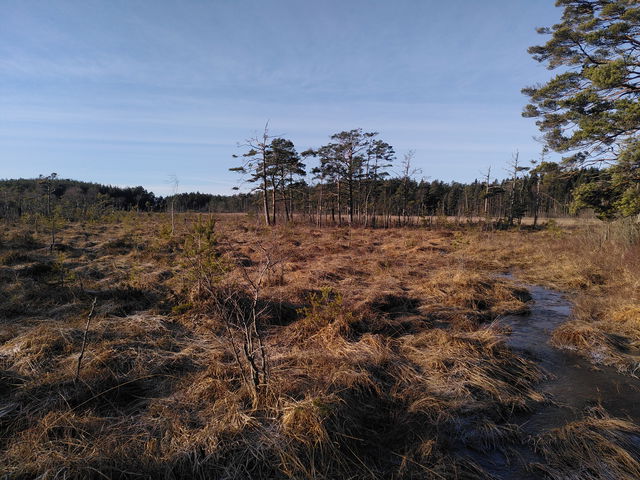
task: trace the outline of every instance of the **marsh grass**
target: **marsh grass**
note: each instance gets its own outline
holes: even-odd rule
[[[494,274],[512,266],[560,285],[587,281],[571,253],[565,253],[566,271],[537,268],[559,238],[566,246],[565,231],[527,235],[515,232],[482,233],[435,230],[318,229],[304,226],[268,229],[241,216],[220,217],[214,226],[195,216],[178,216],[173,235],[163,234],[164,218],[140,215],[108,224],[64,225],[56,241],[77,253],[58,260],[75,281],[51,283],[30,268],[57,260],[35,238],[21,245],[12,239],[28,238],[19,225],[6,235],[0,254],[14,257],[0,267],[0,309],[2,313],[0,357],[0,470],[10,478],[341,478],[364,479],[384,478],[485,479],[489,474],[464,454],[464,449],[500,450],[522,441],[520,430],[510,421],[515,413],[529,411],[546,400],[535,388],[544,375],[535,364],[508,349],[495,319],[504,314],[527,311],[527,292]],[[260,333],[264,339],[270,367],[269,385],[262,402],[255,403],[225,333],[225,319],[206,290],[242,285],[242,279],[259,271],[264,248],[283,261],[260,292]],[[88,310],[96,297],[95,317],[89,327],[80,380],[73,382]],[[635,328],[632,296],[617,322],[631,334]],[[199,285],[189,265],[217,274],[225,281]],[[608,289],[608,270],[598,265],[605,273],[597,288]],[[209,240],[194,246],[194,228]],[[550,472],[563,461],[549,457]],[[201,247],[215,244],[213,259]]]
[[[577,479],[592,480],[632,480],[640,478],[640,438],[638,434],[638,426],[626,420],[610,417],[599,408],[594,408],[584,419],[570,423],[563,427],[541,435],[534,439],[535,448],[544,456],[548,463],[544,465],[536,465],[537,469],[553,480]]]
[[[511,270],[522,280],[544,285],[567,292],[575,306],[571,321],[560,326],[553,335],[554,346],[577,352],[595,363],[613,366],[622,372],[637,375],[640,370],[640,246],[638,242],[640,227],[636,222],[627,220],[608,224],[588,224],[581,228],[565,229],[557,228],[535,232],[497,232],[493,234],[477,234],[472,244],[456,252],[457,256],[465,258],[471,269]]]

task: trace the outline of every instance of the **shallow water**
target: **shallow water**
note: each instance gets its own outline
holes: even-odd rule
[[[543,392],[551,396],[556,404],[534,412],[522,427],[537,434],[540,429],[555,428],[582,416],[583,409],[590,406],[600,405],[612,416],[630,419],[640,424],[640,379],[620,374],[612,368],[595,366],[583,358],[569,351],[557,349],[549,344],[551,332],[570,317],[572,305],[561,293],[538,286],[527,287],[532,297],[531,315],[514,315],[505,317],[501,322],[512,327],[512,333],[506,338],[506,342],[512,349],[522,351],[533,359],[551,376],[540,385]]]
[[[587,407],[599,405],[611,416],[628,419],[640,425],[640,379],[620,374],[612,368],[595,366],[572,352],[555,348],[549,343],[551,332],[570,317],[572,304],[559,292],[537,286],[527,286],[532,298],[530,314],[505,316],[500,322],[513,330],[506,338],[506,345],[540,364],[549,377],[539,385],[540,391],[552,400],[548,403],[527,414],[518,415],[512,422],[520,425],[526,435],[536,435],[583,417]],[[526,446],[521,446],[509,456],[487,452],[481,456],[473,455],[474,459],[497,478],[510,479],[540,478],[524,469],[526,463],[544,461]]]

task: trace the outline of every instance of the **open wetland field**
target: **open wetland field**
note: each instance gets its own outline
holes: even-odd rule
[[[0,480],[640,480],[640,0],[400,1],[0,0]]]
[[[0,473],[11,479],[137,478],[154,479],[382,478],[475,479],[640,479],[640,263],[637,223],[579,224],[487,232],[481,225],[374,229],[291,224],[265,228],[257,218],[245,215],[176,214],[173,228],[168,215],[131,213],[98,222],[68,223],[61,228],[52,249],[46,233],[23,223],[6,223],[0,242]]]

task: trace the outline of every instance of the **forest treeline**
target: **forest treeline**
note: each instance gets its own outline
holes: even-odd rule
[[[579,212],[574,207],[572,191],[577,187],[598,180],[601,172],[593,167],[565,173],[559,170],[543,176],[535,173],[520,176],[515,183],[511,179],[495,180],[487,184],[480,180],[468,183],[395,177],[379,180],[371,196],[365,182],[356,184],[354,195],[354,217],[352,222],[370,226],[418,223],[421,217],[443,216],[477,220],[488,216],[508,223],[511,212],[515,223],[524,217],[555,218],[574,216]],[[277,195],[273,205],[271,188],[268,193],[271,223],[302,217],[316,223],[327,224],[350,223],[348,205],[338,202],[337,183],[308,185],[305,181],[289,186],[286,196]],[[175,196],[176,211],[217,212],[244,212],[264,215],[262,204],[263,194],[259,192],[226,196],[217,196],[199,193],[183,193]],[[513,202],[511,189],[515,190]]]
[[[0,217],[14,219],[26,216],[58,214],[68,219],[87,219],[98,218],[110,211],[138,210],[143,211],[162,211],[165,207],[165,200],[140,186],[124,188],[69,179],[58,178],[56,173],[34,179],[16,179],[0,180]]]
[[[344,179],[338,169],[327,160],[327,152],[307,151],[298,156],[292,144],[286,144],[290,156],[286,162],[295,162],[295,170],[272,164],[267,166],[268,180],[248,177],[257,186],[250,192],[231,195],[215,195],[197,192],[181,193],[165,197],[157,196],[140,186],[125,188],[60,178],[53,174],[33,179],[0,180],[0,217],[7,219],[56,216],[70,220],[91,220],[116,211],[164,212],[172,209],[176,212],[248,213],[265,216],[270,224],[294,219],[308,221],[318,224],[357,224],[371,226],[387,226],[419,223],[421,217],[444,216],[479,220],[487,217],[500,220],[505,224],[518,222],[522,217],[566,217],[574,214],[572,190],[598,180],[602,172],[594,168],[563,171],[556,164],[545,162],[528,168],[511,164],[512,174],[509,178],[498,180],[487,177],[468,183],[421,179],[421,174],[412,168],[412,157],[409,153],[394,167],[394,155],[386,155],[383,161],[375,156],[358,158],[357,170]],[[313,169],[307,169],[302,160],[313,156],[325,155]],[[391,175],[396,166],[402,169],[402,174]],[[276,147],[283,144],[283,139],[274,139]],[[390,147],[383,147],[387,153],[393,152]]]
[[[241,165],[230,169],[242,174],[245,181],[253,185],[250,195],[238,195],[238,211],[255,211],[258,204],[266,224],[275,224],[280,219],[288,222],[296,215],[304,217],[317,224],[355,224],[367,226],[386,226],[416,223],[421,218],[440,216],[474,219],[497,219],[502,225],[512,225],[526,216],[533,217],[536,224],[539,217],[562,217],[576,214],[581,206],[573,202],[573,193],[581,186],[599,181],[603,171],[595,168],[564,169],[556,163],[545,161],[546,148],[538,160],[525,165],[516,152],[506,166],[508,173],[507,179],[497,180],[487,171],[485,178],[469,183],[433,181],[425,180],[420,170],[413,166],[413,152],[408,152],[398,161],[393,147],[379,138],[377,132],[365,132],[360,128],[331,135],[331,143],[299,153],[289,139],[270,137],[266,126],[264,132],[246,141],[244,154],[236,157]],[[205,205],[196,205],[188,194],[179,198],[188,209],[202,210]],[[309,160],[313,161],[314,167],[306,167]]]

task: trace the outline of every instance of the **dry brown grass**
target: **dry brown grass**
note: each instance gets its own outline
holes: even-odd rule
[[[0,424],[3,432],[0,454],[0,471],[10,478],[464,478],[486,478],[486,473],[462,453],[466,447],[482,451],[520,440],[519,429],[510,422],[514,413],[526,411],[544,400],[535,387],[543,375],[535,364],[507,349],[493,320],[502,314],[526,311],[527,293],[494,273],[518,265],[524,275],[562,286],[574,285],[567,279],[584,279],[582,271],[567,269],[561,274],[537,266],[549,251],[557,234],[532,234],[532,246],[524,234],[413,230],[381,230],[287,226],[269,229],[238,216],[227,216],[217,224],[218,248],[225,265],[236,265],[225,274],[226,285],[237,285],[258,269],[265,250],[280,261],[266,282],[259,301],[266,312],[260,323],[270,357],[271,375],[265,401],[255,409],[225,333],[224,322],[204,290],[196,288],[182,249],[196,216],[180,216],[176,235],[169,236],[162,216],[136,215],[105,225],[69,225],[60,234],[60,249],[52,255],[20,226],[12,226],[0,249],[0,340]],[[73,382],[87,313],[94,297],[98,299],[79,382]],[[631,297],[614,321],[630,336],[636,333],[636,303]]]
[[[575,305],[572,321],[561,326],[554,334],[555,346],[576,351],[596,363],[614,366],[622,372],[636,374],[640,372],[640,252],[640,225],[633,222],[622,222],[614,225],[589,225],[576,229],[554,229],[533,233],[527,231],[517,232],[498,232],[491,234],[478,234],[473,241],[457,251],[457,255],[479,269],[513,270],[520,279],[565,291],[570,295]]]
[[[563,427],[544,434],[534,439],[535,448],[544,456],[548,463],[537,465],[538,469],[554,480],[634,480],[640,477],[640,442],[637,425],[623,419],[611,418],[598,409],[594,409],[585,419],[570,423]]]

